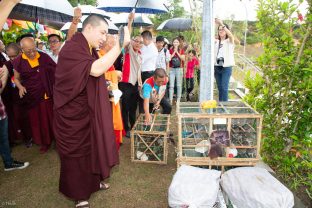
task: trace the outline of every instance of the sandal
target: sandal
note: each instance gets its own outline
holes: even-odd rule
[[[110,188],[110,184],[108,183],[100,182],[100,190],[106,190]]]
[[[75,208],[90,208],[89,202],[87,201],[77,201],[75,205]]]

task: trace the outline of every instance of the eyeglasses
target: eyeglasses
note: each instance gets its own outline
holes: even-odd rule
[[[135,40],[137,39],[131,39],[136,43],[143,44],[143,41]]]
[[[24,50],[22,51],[26,54],[36,53],[37,51],[37,49],[29,49],[28,50]]]
[[[57,40],[52,40],[54,41],[48,41],[50,45],[51,44],[55,44],[61,42]]]

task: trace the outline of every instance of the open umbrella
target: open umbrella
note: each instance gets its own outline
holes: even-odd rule
[[[182,31],[191,30],[192,28],[192,19],[188,18],[171,18],[173,19],[169,19],[160,24],[157,30],[161,30],[176,31]]]
[[[151,20],[146,16],[142,14],[136,14],[132,25],[134,26],[132,27],[145,27],[152,26],[153,24]],[[119,14],[112,17],[112,22],[118,27],[122,25],[123,26],[127,25],[128,23],[128,14],[122,13],[124,14]]]
[[[108,33],[111,34],[117,34],[119,29],[118,28],[117,26],[113,24],[111,20],[106,19],[106,20],[108,23]],[[65,33],[67,33],[67,31],[68,31],[71,24],[71,22],[67,22],[60,30]],[[77,28],[80,33],[82,29],[82,23],[78,23],[78,24]],[[89,16],[87,15],[83,15],[81,19],[83,23],[83,21]]]
[[[96,7],[89,5],[80,5],[78,6],[81,10],[82,14],[83,15],[98,14],[106,18],[106,19],[110,19],[111,17],[111,16],[107,14],[104,10],[97,9]]]
[[[102,0],[98,1],[100,5],[96,8],[104,10],[108,12],[123,12],[130,13],[135,7],[135,12],[138,13],[146,13],[153,14],[164,13],[168,12],[168,10],[164,4],[164,0]]]
[[[73,14],[73,8],[70,3],[66,0],[23,0],[15,6],[9,16],[9,18],[34,22],[38,22],[38,20],[40,24],[48,25],[52,27],[59,28],[63,26],[66,22],[71,21]]]

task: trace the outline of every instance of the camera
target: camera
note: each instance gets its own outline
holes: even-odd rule
[[[222,57],[218,58],[217,58],[216,62],[219,66],[223,66],[224,62],[224,58]]]

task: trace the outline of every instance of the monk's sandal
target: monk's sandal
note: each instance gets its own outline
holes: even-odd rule
[[[75,207],[76,208],[90,208],[89,202],[87,201],[77,201]]]

